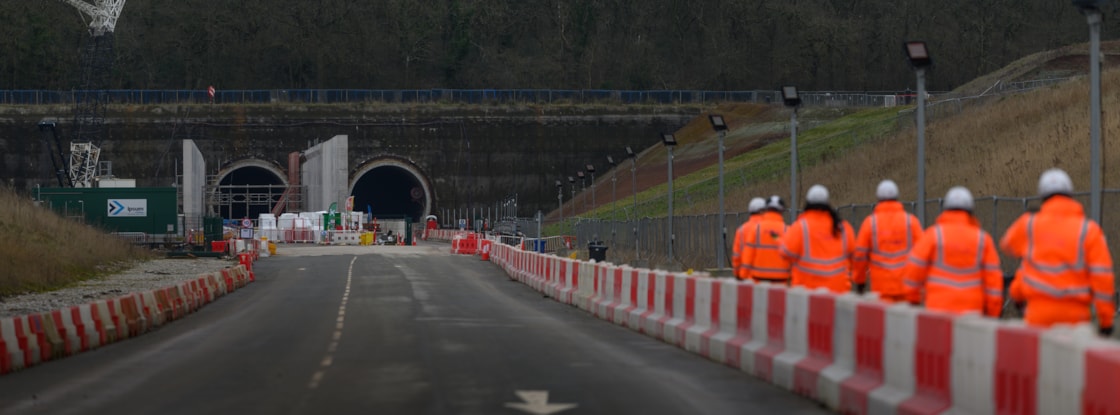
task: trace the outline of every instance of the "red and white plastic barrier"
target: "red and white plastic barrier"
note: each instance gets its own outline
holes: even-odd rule
[[[929,311],[904,304],[883,304],[871,296],[843,295],[763,283],[711,278],[703,272],[691,275],[555,257],[495,243],[490,258],[513,278],[563,303],[574,305],[596,316],[739,369],[825,404],[828,408],[851,414],[911,414],[978,413],[1032,414],[1067,413],[1120,414],[1120,342],[1099,339],[1087,325],[1041,330],[970,314],[959,316]]]
[[[158,289],[128,294],[124,296],[37,314],[0,318],[0,375],[27,368],[41,363],[86,351],[135,336],[192,312],[220,296],[246,285],[253,280],[245,265],[238,265],[219,272],[204,275],[189,281]],[[230,283],[223,285],[218,281],[227,277]]]

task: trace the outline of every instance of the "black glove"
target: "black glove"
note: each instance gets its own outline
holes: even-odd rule
[[[1107,328],[1100,328],[1099,332],[1100,332],[1101,336],[1106,338],[1111,336],[1113,332],[1113,327],[1109,327]]]
[[[855,289],[856,287],[856,292],[861,295],[865,293],[867,286],[866,282],[862,284],[856,284]]]

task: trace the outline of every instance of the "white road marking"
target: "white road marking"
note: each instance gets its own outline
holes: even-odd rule
[[[503,406],[536,415],[547,415],[564,411],[578,407],[578,405],[573,403],[562,403],[548,404],[549,391],[539,390],[530,390],[526,391],[518,390],[514,392],[525,402],[505,403]]]
[[[311,380],[309,384],[309,389],[316,389],[324,376],[324,372],[320,370],[313,375]]]
[[[349,267],[345,289],[342,298],[336,323],[336,329],[333,333],[331,342],[328,347],[327,352],[321,361],[320,365],[324,368],[330,367],[333,363],[333,355],[337,350],[344,325],[346,304],[350,293],[353,273],[353,265],[358,257],[354,257],[351,262]],[[325,370],[319,370],[314,373],[308,385],[309,389],[317,389],[325,374]]]

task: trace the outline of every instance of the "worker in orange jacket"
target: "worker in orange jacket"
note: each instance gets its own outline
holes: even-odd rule
[[[1060,323],[1082,323],[1091,321],[1090,305],[1095,306],[1099,328],[1102,335],[1111,336],[1116,310],[1113,264],[1104,234],[1098,224],[1085,216],[1082,205],[1071,197],[1073,190],[1072,181],[1067,173],[1059,169],[1049,169],[1040,176],[1038,189],[1043,201],[1039,212],[1023,214],[1007,231],[1001,240],[1000,247],[1006,253],[1022,260],[1009,291],[1011,298],[1018,303],[1026,303],[1024,319],[1028,325],[1046,327]]]
[[[745,267],[749,270],[751,279],[757,282],[767,282],[788,284],[790,277],[790,263],[781,253],[780,244],[787,229],[782,214],[785,209],[784,202],[776,195],[767,199],[764,209],[759,218],[747,231],[745,236],[746,240],[742,261]]]
[[[905,301],[906,293],[903,283],[903,271],[906,265],[908,253],[922,233],[921,225],[915,216],[907,212],[898,200],[899,191],[897,185],[892,180],[884,180],[878,185],[876,193],[878,201],[873,212],[861,225],[852,262],[852,278],[858,292],[862,293],[865,289],[869,278],[872,291],[878,293],[880,299],[890,303]]]
[[[742,254],[746,246],[746,233],[747,229],[752,228],[761,215],[761,213],[766,204],[763,198],[757,197],[750,200],[748,207],[749,218],[736,231],[733,242],[733,251],[731,261],[732,270],[737,278],[745,280],[750,278],[749,269],[743,263],[742,258]]]
[[[789,228],[782,240],[781,253],[791,264],[791,283],[811,289],[824,287],[833,292],[841,293],[850,292],[850,263],[855,244],[854,232],[850,224],[842,220],[829,204],[829,192],[823,185],[814,185],[807,191],[805,210]]]
[[[909,262],[904,269],[906,298],[915,306],[924,302],[926,309],[956,313],[979,312],[992,317],[1000,317],[1003,293],[1003,282],[998,255],[992,237],[982,229],[978,221],[972,214],[974,203],[972,195],[966,188],[958,186],[950,189],[944,199],[943,212],[938,218],[936,224],[927,229],[909,253]]]

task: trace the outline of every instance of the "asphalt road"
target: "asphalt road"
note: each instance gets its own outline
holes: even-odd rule
[[[320,414],[492,414],[549,413],[574,414],[638,414],[825,413],[815,403],[693,354],[591,316],[575,308],[545,298],[528,287],[509,280],[499,267],[474,257],[449,255],[445,244],[410,247],[280,247],[280,255],[256,262],[256,282],[152,333],[89,352],[0,377],[0,414]]]

